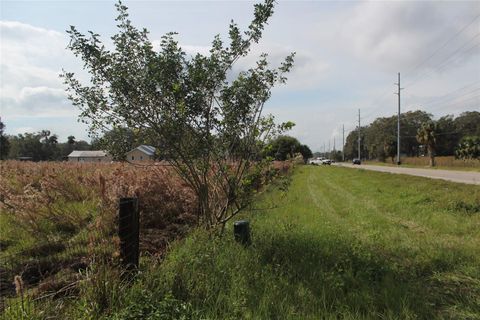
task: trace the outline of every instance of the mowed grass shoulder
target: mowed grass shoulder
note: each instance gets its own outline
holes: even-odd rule
[[[128,318],[130,314],[147,318],[155,308],[144,308],[145,301],[157,301],[161,297],[168,297],[179,303],[177,307],[193,318],[228,319],[480,319],[480,187],[414,177],[334,167],[311,167],[303,166],[296,169],[288,192],[275,188],[260,196],[255,209],[245,215],[251,219],[253,244],[246,248],[232,241],[231,228],[223,239],[213,238],[199,231],[176,245],[160,266],[150,268],[125,296],[125,305],[115,312],[116,318]]]

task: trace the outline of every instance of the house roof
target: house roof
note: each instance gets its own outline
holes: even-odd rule
[[[107,154],[106,152],[101,150],[87,151],[82,151],[74,150],[67,156],[70,157],[103,157],[107,156]]]
[[[136,148],[128,152],[129,153],[134,152],[132,151],[138,150],[144,153],[149,156],[153,156],[155,153],[156,148],[152,146],[145,145],[141,145]]]

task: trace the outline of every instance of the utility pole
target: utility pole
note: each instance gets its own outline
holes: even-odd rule
[[[342,159],[343,163],[345,160],[345,156],[344,152],[345,142],[344,135],[345,131],[344,129],[344,125],[342,125],[342,133],[343,131],[342,138]]]
[[[398,91],[394,94],[398,95],[398,108],[397,127],[397,165],[399,165],[401,164],[400,157],[400,126],[401,104],[401,100],[400,93],[403,88],[400,87],[400,73],[398,73],[398,83],[396,83],[394,84],[398,86]]]
[[[360,109],[357,111],[359,112],[358,115],[358,159],[361,160],[361,148],[360,150],[361,144],[360,127]]]
[[[333,160],[335,160],[336,154],[336,147],[335,138],[334,136],[333,149]]]
[[[330,146],[330,140],[329,138],[328,145],[328,159],[331,159],[331,152],[330,149],[331,151]]]
[[[323,144],[323,152],[324,150],[323,155],[324,159],[326,156],[325,142]]]

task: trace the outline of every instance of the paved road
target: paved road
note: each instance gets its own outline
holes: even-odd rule
[[[380,166],[370,165],[355,165],[344,163],[335,163],[335,165],[353,168],[359,168],[363,169],[376,171],[393,173],[400,174],[405,174],[424,177],[435,179],[441,179],[460,183],[473,184],[480,185],[480,172],[455,171],[451,170],[427,169],[414,168],[398,167]]]

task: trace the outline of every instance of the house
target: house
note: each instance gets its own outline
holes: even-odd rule
[[[141,145],[136,148],[130,151],[126,154],[126,160],[129,162],[139,162],[154,161],[156,148],[151,146],[145,145]]]
[[[17,160],[22,161],[33,161],[33,157],[23,156],[19,157],[18,156]]]
[[[83,151],[73,150],[68,156],[68,161],[71,162],[111,162],[112,158],[104,151],[99,150],[95,151]]]

